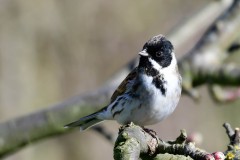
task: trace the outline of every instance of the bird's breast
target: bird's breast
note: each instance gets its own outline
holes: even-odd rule
[[[179,86],[179,80],[178,76],[169,74],[168,76],[163,76],[155,77],[144,76],[143,74],[142,81],[142,85],[139,86],[141,86],[137,92],[140,93],[140,101],[142,101],[141,111],[140,109],[138,115],[142,115],[143,118],[144,116],[144,125],[147,125],[154,124],[161,121],[172,113],[176,107],[180,97],[181,90],[181,86]]]

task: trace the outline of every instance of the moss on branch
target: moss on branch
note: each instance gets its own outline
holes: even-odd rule
[[[141,159],[144,160],[150,159],[154,160],[163,159],[177,159],[182,160],[199,159],[203,159],[208,153],[197,148],[191,143],[185,143],[187,137],[185,131],[182,131],[179,137],[174,141],[169,142],[165,142],[161,140],[151,133],[146,132],[145,130],[140,127],[131,123],[125,126],[120,129],[118,138],[117,138],[114,149],[114,159],[117,160]]]

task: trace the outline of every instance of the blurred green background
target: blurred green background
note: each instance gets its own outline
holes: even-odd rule
[[[123,65],[136,56],[137,52],[141,49],[144,42],[154,35],[168,33],[181,24],[204,7],[209,4],[210,0],[193,1],[189,0],[165,0],[151,1],[141,0],[137,1],[83,0],[78,1],[46,0],[37,1],[27,0],[0,0],[0,121],[4,121],[33,112],[62,101],[77,94],[92,90],[100,86]],[[240,110],[237,102],[230,104],[221,105],[213,103],[208,94],[202,94],[202,99],[197,104],[187,97],[183,96],[176,112],[166,120],[152,127],[158,132],[159,136],[166,140],[173,139],[178,136],[179,130],[185,128],[190,133],[197,131],[201,133],[204,138],[201,147],[209,151],[225,150],[228,140],[224,130],[221,126],[226,120],[234,126],[239,126],[238,114]],[[113,159],[113,145],[91,130],[81,133],[77,130],[68,134],[35,143],[4,159],[7,160],[40,160],[44,159],[59,160],[70,159],[74,160],[87,159],[95,160],[100,159]],[[119,126],[116,122],[104,122],[106,128],[116,134]],[[201,87],[202,92],[206,93],[206,87]],[[182,54],[176,51],[178,57]]]

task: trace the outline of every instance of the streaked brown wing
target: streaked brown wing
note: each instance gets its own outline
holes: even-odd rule
[[[114,100],[115,102],[115,100],[118,96],[122,94],[126,91],[126,87],[129,82],[130,81],[134,79],[137,75],[137,67],[131,71],[128,75],[122,82],[118,87],[113,94],[111,98],[111,104]]]

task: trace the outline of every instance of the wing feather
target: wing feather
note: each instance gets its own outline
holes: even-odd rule
[[[120,95],[121,95],[125,92],[127,88],[126,88],[127,86],[130,82],[131,81],[135,79],[137,75],[137,67],[131,71],[128,75],[122,82],[118,87],[113,94],[111,98],[111,103],[116,100],[116,98]]]

